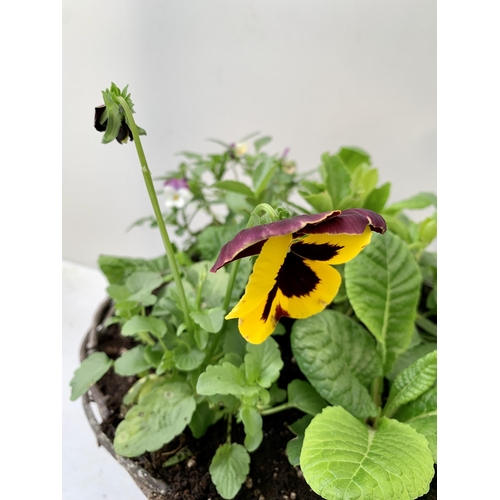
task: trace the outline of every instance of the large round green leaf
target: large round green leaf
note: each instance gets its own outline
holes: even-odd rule
[[[430,482],[434,474],[433,459],[425,437],[408,425],[385,417],[380,419],[376,430],[369,428],[339,406],[326,408],[314,418],[306,430],[300,458],[300,463],[305,479],[314,491],[327,500],[351,500],[358,499],[381,500],[414,500],[428,491]]]

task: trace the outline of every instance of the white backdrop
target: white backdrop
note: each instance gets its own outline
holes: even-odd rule
[[[120,87],[129,84],[135,106],[137,123],[148,131],[142,142],[154,177],[177,167],[179,151],[213,152],[219,148],[205,140],[211,136],[230,142],[256,130],[275,138],[266,150],[277,152],[290,146],[290,157],[298,162],[299,173],[316,167],[323,151],[336,152],[340,146],[358,146],[367,151],[380,172],[380,182],[392,181],[391,201],[397,201],[420,191],[436,191],[436,0],[188,0],[183,2],[170,0],[87,0],[78,2],[63,0],[63,259],[95,267],[99,253],[151,258],[164,252],[158,232],[145,226],[125,231],[134,220],[152,213],[133,144],[101,144],[102,135],[93,130],[93,107],[102,103],[101,91],[113,81]]]

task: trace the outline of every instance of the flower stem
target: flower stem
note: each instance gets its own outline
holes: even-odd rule
[[[232,293],[236,279],[240,264],[240,260],[238,260],[234,262],[233,261],[232,265],[225,297],[223,305],[223,308],[226,314],[229,313],[229,306],[231,298]]]
[[[125,114],[127,123],[132,133],[146,186],[155,215],[165,249],[168,261],[177,287],[187,329],[192,332],[193,326],[189,312],[188,304],[182,282],[173,247],[168,234],[163,218],[149,168],[146,159],[136,124],[131,111],[126,101],[123,97],[119,96],[117,98]]]

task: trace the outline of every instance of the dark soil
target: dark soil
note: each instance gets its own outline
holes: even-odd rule
[[[218,446],[226,441],[226,422],[220,421],[209,429],[201,439],[194,439],[188,428],[179,436],[156,452],[148,453],[134,459],[151,475],[166,482],[174,491],[169,498],[177,500],[222,500],[211,481],[209,471],[210,463]],[[286,443],[295,436],[286,426],[304,415],[295,409],[264,417],[264,438],[259,448],[251,454],[250,472],[246,481],[234,500],[313,500],[322,498],[311,490],[303,478],[300,468],[291,466],[286,455]],[[103,431],[112,441],[117,426],[123,417],[122,398],[137,378],[133,377],[120,377],[111,370],[99,381],[98,386],[106,397],[111,416],[100,425]],[[124,349],[129,349],[134,345],[132,340],[121,336],[115,324],[99,335],[99,349],[107,353],[113,359],[117,358]],[[292,357],[288,337],[275,337],[280,346],[285,366],[278,381],[280,387],[285,388],[292,379],[303,377]],[[166,460],[181,449],[188,449],[192,454],[189,458],[178,464],[165,468],[161,466]],[[241,425],[233,424],[232,442],[243,443],[244,433]],[[435,500],[437,496],[436,476],[433,478],[429,493],[420,498],[427,500]]]

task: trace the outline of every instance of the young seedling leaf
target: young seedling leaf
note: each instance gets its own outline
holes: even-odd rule
[[[188,384],[180,382],[157,384],[146,396],[141,398],[140,402],[129,410],[124,419],[117,427],[114,442],[115,451],[120,455],[128,457],[134,457],[142,454],[147,451],[156,451],[182,432],[189,423],[196,407],[196,403],[191,389]]]
[[[247,450],[251,452],[258,448],[262,441],[263,435],[262,426],[263,424],[261,415],[255,407],[246,405],[242,405],[239,412],[239,416],[244,426],[245,434],[245,438],[244,443]]]
[[[295,407],[304,412],[313,415],[320,413],[322,409],[328,405],[327,401],[322,397],[318,393],[308,382],[299,379],[293,381],[287,386],[288,398],[288,402]]]
[[[199,367],[203,362],[206,356],[205,352],[200,350],[195,347],[190,348],[185,344],[180,344],[175,348],[174,353],[174,358],[175,364],[178,369],[182,371],[190,371],[195,369]]]
[[[217,450],[209,468],[210,473],[217,490],[221,497],[227,500],[233,499],[239,491],[249,472],[250,457],[246,449],[242,445],[234,443],[226,443],[217,449]]]
[[[204,373],[202,373],[198,379],[196,390],[198,394],[211,396],[216,394],[225,395],[231,394],[237,396],[253,396],[258,390],[256,386],[248,386],[246,383],[244,372],[229,362],[225,362],[221,365],[209,365]]]
[[[114,369],[117,374],[123,376],[130,376],[135,375],[151,368],[152,364],[145,359],[145,346],[139,345],[127,351],[118,358],[115,362]]]
[[[70,400],[73,401],[77,399],[90,389],[89,388],[102,378],[102,377],[109,369],[113,365],[113,361],[103,352],[95,352],[85,359],[81,364],[79,368],[75,370],[74,375],[70,383],[72,390]]]
[[[292,328],[291,339],[292,350],[299,366],[317,392],[331,404],[341,405],[354,415],[361,418],[377,415],[377,409],[367,388],[373,379],[382,374],[381,360],[377,352],[374,339],[358,322],[336,311],[326,310],[318,314],[295,322]]]
[[[225,312],[222,307],[213,307],[215,308],[206,309],[199,311],[192,311],[190,314],[195,323],[205,330],[212,333],[217,333],[222,328],[224,321]]]
[[[385,235],[373,234],[371,243],[354,259],[345,265],[346,290],[350,302],[357,316],[366,326],[379,342],[384,361],[384,373],[389,372],[395,360],[408,346],[412,337],[417,305],[420,294],[421,278],[418,266],[408,248],[399,237],[388,231]]]
[[[326,408],[314,418],[306,430],[300,458],[300,465],[307,483],[318,494],[327,500],[363,498],[374,500],[413,500],[427,492],[434,473],[433,460],[426,439],[408,425],[384,417],[380,419],[376,430],[369,428],[340,406]]]
[[[131,336],[139,333],[145,331],[152,333],[155,337],[159,338],[166,334],[167,328],[166,324],[162,319],[150,316],[135,315],[123,325],[121,332],[123,336]]]
[[[247,353],[244,358],[245,362],[246,379],[248,384],[258,384],[264,388],[269,388],[274,381],[279,377],[280,370],[282,369],[284,364],[281,358],[281,354],[277,343],[271,336],[262,343],[256,345],[247,343],[246,347]]]
[[[386,405],[384,409],[384,414],[388,416],[392,415],[397,408],[417,398],[429,389],[435,384],[437,376],[437,351],[435,350],[427,354],[399,373],[396,377],[391,387]]]

